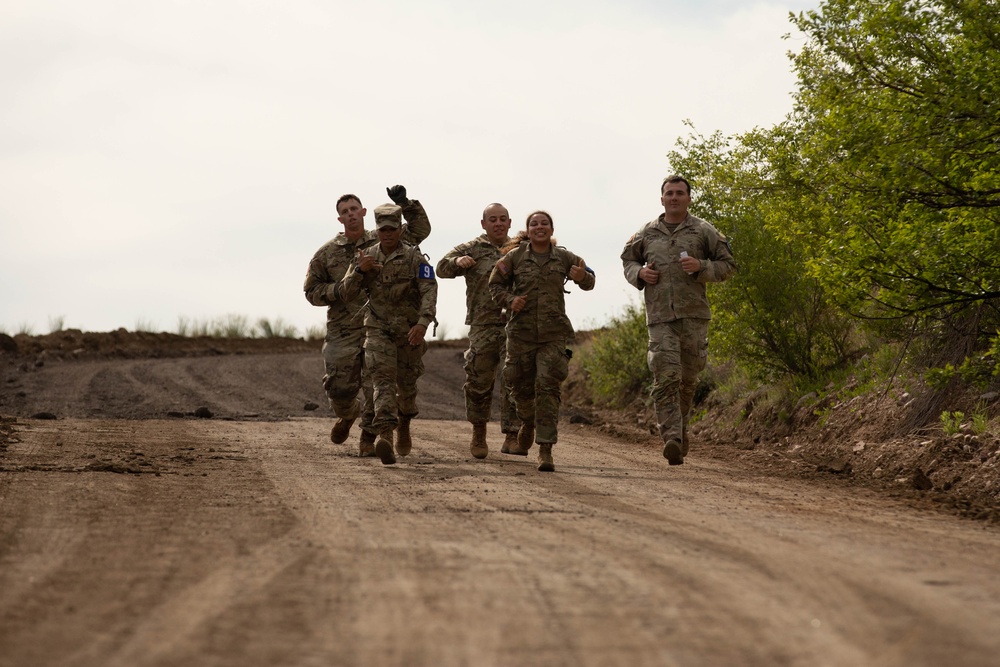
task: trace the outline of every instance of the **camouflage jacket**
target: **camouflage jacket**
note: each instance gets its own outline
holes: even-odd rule
[[[673,229],[664,222],[662,213],[658,218],[648,223],[629,239],[621,254],[626,281],[638,289],[644,291],[647,324],[651,325],[683,318],[712,319],[707,296],[706,283],[725,281],[738,269],[725,237],[706,221],[690,215]],[[680,251],[686,251],[689,256],[701,260],[701,270],[689,275],[680,267]],[[661,273],[657,284],[648,285],[638,277],[640,269],[650,263]]]
[[[574,333],[571,323],[565,312],[564,285],[569,278],[569,269],[581,261],[580,257],[562,247],[553,245],[549,254],[539,255],[531,252],[530,242],[525,242],[499,259],[489,277],[489,289],[495,303],[509,310],[512,300],[519,295],[528,298],[524,308],[516,313],[509,313],[510,320],[507,325],[507,337],[519,341],[541,343],[572,340]],[[592,290],[595,285],[594,273],[588,270],[579,285],[582,290]]]
[[[398,337],[405,336],[412,326],[419,324],[427,327],[436,320],[437,285],[433,270],[418,247],[400,243],[394,251],[387,255],[383,254],[378,243],[363,250],[365,254],[370,255],[381,268],[363,272],[358,270],[357,264],[352,265],[341,284],[341,295],[349,301],[367,296],[364,320],[365,327],[378,328]]]
[[[465,325],[503,325],[506,321],[502,308],[492,300],[488,286],[490,274],[496,262],[502,255],[500,248],[489,241],[485,233],[470,241],[459,245],[445,255],[438,263],[436,269],[438,277],[445,278],[465,277],[467,314]],[[460,268],[455,261],[462,256],[469,256],[476,262],[471,268]]]
[[[328,329],[339,328],[362,328],[363,322],[360,312],[366,301],[359,295],[352,299],[344,299],[340,291],[340,286],[348,270],[356,261],[358,249],[365,249],[378,244],[377,231],[366,230],[361,238],[354,242],[341,233],[321,247],[315,254],[309,264],[304,284],[305,298],[314,306],[327,306],[327,317]],[[422,206],[417,200],[411,200],[403,208],[404,223],[401,241],[415,246],[428,237],[431,231],[430,223]]]

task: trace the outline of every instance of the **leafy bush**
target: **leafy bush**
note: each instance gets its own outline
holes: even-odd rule
[[[787,231],[811,246],[818,276],[844,299],[886,318],[920,314],[944,320],[963,317],[986,301],[1000,299],[1000,198],[1000,154],[997,150],[997,100],[1000,95],[1000,28],[994,2],[940,0],[888,0],[878,3],[859,3],[854,0],[824,0],[820,10],[799,15],[793,22],[805,33],[807,41],[793,61],[799,80],[795,113],[790,118],[796,172],[817,203],[816,213],[788,226]]]
[[[588,373],[594,398],[601,402],[619,407],[629,404],[638,394],[648,389],[652,382],[652,375],[648,367],[646,356],[648,337],[644,306],[629,304],[621,316],[613,318],[607,328],[596,334],[582,361],[583,368]]]
[[[954,435],[960,432],[963,421],[965,417],[964,413],[959,411],[951,412],[945,411],[940,414],[940,419],[945,435]]]

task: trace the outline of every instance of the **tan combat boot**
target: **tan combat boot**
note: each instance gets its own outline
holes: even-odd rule
[[[516,446],[517,438],[517,432],[509,432],[505,434],[505,439],[501,449],[501,453],[506,454],[511,454],[511,448]]]
[[[391,428],[380,433],[375,445],[375,453],[380,459],[384,466],[396,463],[396,458],[393,452],[393,446],[392,442],[393,436],[393,431]]]
[[[405,457],[410,453],[412,446],[412,442],[410,430],[410,425],[411,417],[401,415],[398,419],[398,424],[396,428],[396,451],[400,457]]]
[[[486,436],[486,424],[473,424],[473,432],[470,450],[473,457],[477,459],[483,459],[487,457],[489,451]]]
[[[538,471],[547,472],[552,472],[555,470],[554,463],[552,456],[552,444],[540,444],[538,459],[539,460]]]
[[[684,460],[682,452],[682,444],[677,440],[670,440],[665,443],[663,451],[663,455],[668,461],[669,465],[679,465],[684,463]]]
[[[362,430],[359,443],[359,457],[375,457],[375,434],[368,431]]]
[[[524,422],[521,426],[515,442],[509,448],[509,454],[521,456],[526,456],[533,443],[535,429],[533,423]]]
[[[350,430],[356,419],[344,420],[346,419],[338,419],[331,431],[331,441],[336,444],[342,444],[347,440]]]

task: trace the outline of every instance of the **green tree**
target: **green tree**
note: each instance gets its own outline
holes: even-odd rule
[[[955,329],[983,340],[996,333],[1000,292],[1000,6],[993,0],[889,0],[883,3],[827,0],[819,10],[793,17],[793,22],[807,35],[807,44],[793,60],[799,83],[794,112],[788,118],[798,159],[785,163],[784,178],[801,182],[814,198],[813,210],[781,233],[809,250],[811,271],[859,315],[878,317],[922,316],[943,322],[939,336]]]
[[[852,323],[828,297],[822,283],[806,269],[808,254],[798,238],[782,239],[780,232],[795,221],[808,197],[802,195],[800,184],[775,179],[775,164],[789,160],[783,126],[768,131],[757,130],[727,140],[719,132],[707,138],[696,134],[678,142],[680,148],[667,154],[673,169],[688,176],[693,184],[693,213],[709,220],[731,238],[739,272],[726,283],[710,285],[714,322],[711,332],[712,348],[760,378],[788,374],[813,378],[844,363],[854,353],[851,343]]]

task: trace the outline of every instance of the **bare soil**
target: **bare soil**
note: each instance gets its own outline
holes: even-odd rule
[[[500,434],[490,425],[488,459],[472,459],[462,397],[461,342],[434,343],[427,355],[413,453],[392,467],[357,455],[357,430],[343,446],[329,442],[331,419],[320,386],[318,341],[186,339],[166,334],[68,332],[0,341],[0,644],[0,666],[77,665],[994,665],[1000,652],[1000,531],[997,518],[997,443],[989,437],[926,432],[904,438],[885,437],[914,404],[900,389],[878,397],[779,408],[752,394],[735,406],[709,398],[685,466],[667,466],[643,406],[613,412],[588,403],[578,370],[567,384],[555,474],[537,472],[534,460],[499,454]]]

